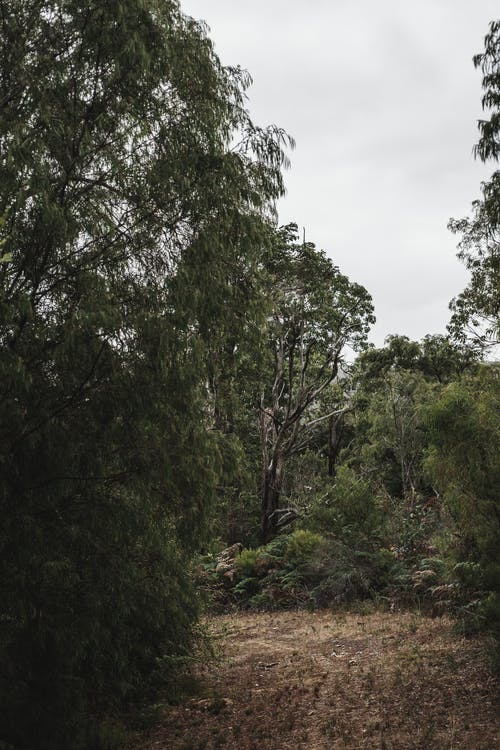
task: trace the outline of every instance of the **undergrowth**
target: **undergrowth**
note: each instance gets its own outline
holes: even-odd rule
[[[322,535],[301,528],[292,533],[279,535],[265,546],[244,549],[232,559],[221,562],[220,556],[210,555],[203,557],[197,570],[198,581],[208,594],[211,607],[219,611],[232,607],[244,609],[263,610],[298,607],[326,607],[367,600],[375,600],[388,606],[396,602],[438,608],[438,599],[433,596],[434,589],[450,598],[453,593],[448,589],[440,590],[444,585],[444,563],[437,558],[404,560],[396,550],[373,546],[355,549],[333,535]]]

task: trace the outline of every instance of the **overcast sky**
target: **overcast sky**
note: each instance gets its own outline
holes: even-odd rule
[[[249,109],[256,124],[279,124],[297,140],[291,156],[291,169],[286,173],[287,195],[279,204],[279,223],[295,222],[306,229],[306,237],[329,254],[343,273],[367,288],[374,300],[377,323],[370,338],[379,346],[388,334],[401,333],[418,340],[428,333],[445,333],[449,300],[463,289],[468,276],[456,256],[457,239],[447,229],[448,219],[469,214],[471,202],[479,196],[479,183],[494,171],[494,165],[473,162],[472,148],[477,139],[477,121],[481,116],[481,74],[473,68],[471,56],[482,49],[489,22],[500,16],[498,2],[478,0],[312,0],[180,0],[185,13],[207,22],[218,54],[224,64],[240,65],[251,73],[254,83],[249,92]]]

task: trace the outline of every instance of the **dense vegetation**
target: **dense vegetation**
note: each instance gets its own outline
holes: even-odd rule
[[[295,225],[276,229],[274,203],[283,192],[282,171],[291,139],[277,127],[256,127],[245,108],[246,73],[220,65],[204,26],[183,15],[176,0],[73,1],[1,0],[0,49],[0,432],[0,600],[0,741],[5,747],[76,750],[112,748],[120,741],[123,718],[137,719],[158,694],[168,695],[179,669],[192,658],[200,605],[197,583],[217,589],[224,600],[252,606],[331,604],[353,598],[419,591],[461,614],[468,628],[488,629],[500,638],[499,373],[496,365],[480,363],[485,350],[498,340],[499,172],[484,186],[471,218],[452,223],[463,236],[459,252],[472,271],[470,286],[453,302],[449,336],[428,335],[421,343],[393,335],[380,350],[366,344],[374,310],[367,290],[347,278],[313,243],[299,242]],[[483,66],[486,109],[477,151],[481,159],[498,158],[500,63],[500,23],[493,23],[476,64]],[[226,567],[218,565],[214,552],[236,541],[247,548]]]

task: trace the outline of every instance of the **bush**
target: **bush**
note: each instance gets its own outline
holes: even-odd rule
[[[246,577],[257,577],[258,573],[259,561],[261,552],[260,549],[243,549],[240,555],[235,560],[235,567],[240,575]]]
[[[411,585],[411,579],[402,562],[389,549],[356,550],[338,539],[324,537],[308,530],[300,529],[291,534],[280,536],[262,548],[243,550],[235,562],[236,578],[231,582],[224,577],[224,594],[227,600],[228,584],[240,606],[263,609],[298,606],[333,606],[358,599],[374,598],[393,587],[400,581]]]
[[[353,549],[338,539],[324,540],[312,558],[306,572],[313,602],[319,606],[329,606],[364,598],[377,596],[389,587],[401,573],[401,564],[389,550],[382,549],[370,552]]]
[[[374,490],[370,482],[356,475],[354,471],[347,466],[340,466],[333,484],[331,484],[313,500],[310,506],[308,515],[303,525],[308,529],[317,533],[329,532],[351,544],[357,544],[363,540],[379,537],[383,523],[383,514],[377,502]]]
[[[290,536],[286,547],[285,558],[295,566],[299,566],[308,562],[314,553],[323,542],[323,537],[308,530],[298,529]]]
[[[426,457],[426,469],[441,492],[454,523],[454,533],[448,552],[449,556],[457,562],[454,572],[459,584],[459,595],[462,602],[462,612],[465,616],[464,627],[488,630],[497,641],[497,647],[500,653],[500,503],[498,489],[500,485],[500,464],[498,446],[500,431],[500,381],[498,368],[491,365],[482,368],[476,376],[449,385],[442,393],[440,399],[427,409],[426,416],[432,442]]]

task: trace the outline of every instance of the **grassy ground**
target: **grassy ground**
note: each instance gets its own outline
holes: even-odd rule
[[[218,748],[246,750],[331,749],[354,750],[493,750],[500,747],[500,706],[497,682],[486,669],[478,644],[453,635],[447,619],[431,619],[411,613],[336,614],[329,612],[279,612],[264,614],[242,614],[214,618],[210,625],[223,645],[223,657],[200,675],[204,695],[164,710],[161,721],[146,741],[135,743],[132,750],[214,750]]]

